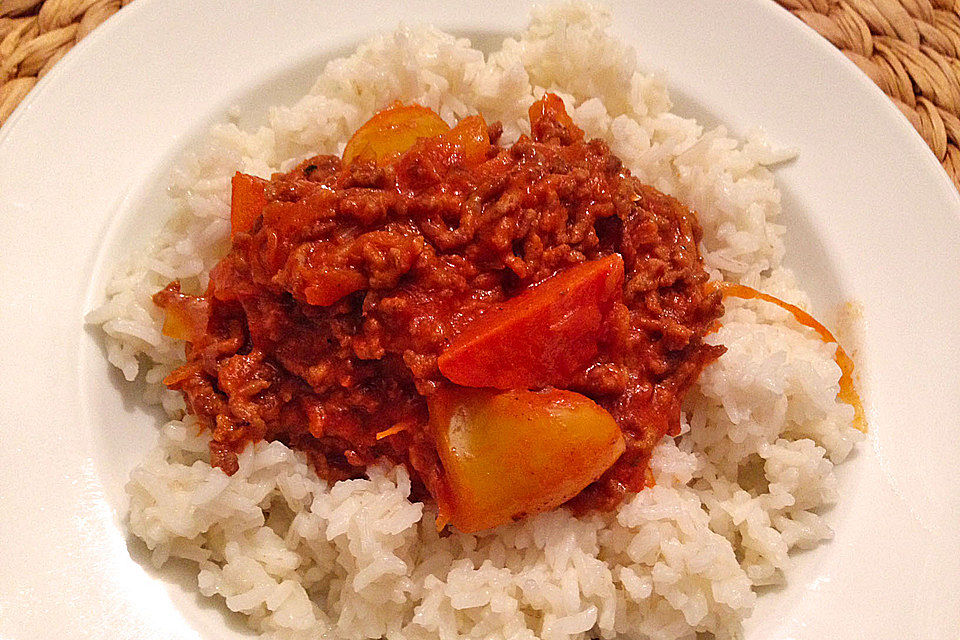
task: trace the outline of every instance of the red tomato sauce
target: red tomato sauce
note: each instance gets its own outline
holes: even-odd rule
[[[704,288],[707,279],[697,247],[702,233],[695,215],[675,200],[636,180],[601,140],[587,141],[553,96],[531,108],[531,133],[510,146],[499,145],[499,126],[481,127],[478,117],[433,139],[420,139],[408,151],[375,161],[376,145],[367,139],[349,164],[334,156],[316,156],[266,182],[240,175],[235,178],[232,247],[211,273],[209,289],[197,296],[183,294],[175,282],[153,298],[167,313],[171,334],[187,340],[187,362],[164,381],[185,396],[188,408],[212,434],[212,462],[229,474],[237,470],[237,455],[250,441],[279,440],[307,454],[320,476],[333,480],[362,476],[366,467],[382,459],[407,466],[421,497],[443,495],[443,469],[429,429],[428,397],[454,383],[443,373],[469,381],[484,373],[468,358],[440,357],[452,346],[497,345],[497,359],[528,352],[531,340],[551,341],[551,357],[511,378],[532,388],[545,383],[587,396],[613,416],[624,435],[626,449],[609,470],[570,502],[576,509],[609,508],[647,483],[649,454],[664,434],[678,432],[681,400],[704,366],[724,352],[722,347],[706,345],[702,338],[722,312],[721,293]],[[593,295],[593,307],[528,300],[532,287],[586,263],[616,256],[615,269],[598,277],[587,264],[574,284],[543,286],[560,300],[572,291]],[[511,320],[510,328],[487,327],[495,310]]]

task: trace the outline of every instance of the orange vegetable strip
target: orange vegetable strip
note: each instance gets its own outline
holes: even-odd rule
[[[437,532],[441,532],[447,525],[450,521],[450,516],[447,509],[444,505],[438,503],[438,514],[436,518],[435,524]]]
[[[385,430],[381,431],[376,434],[376,439],[380,440],[406,430],[410,427],[410,424],[406,422],[401,422]]]
[[[706,284],[708,292],[718,290],[725,296],[747,299],[757,299],[774,304],[791,313],[797,322],[814,330],[824,343],[836,343],[837,347],[834,358],[842,372],[839,382],[840,390],[837,396],[840,400],[852,406],[855,410],[854,427],[866,434],[867,424],[863,404],[853,382],[854,363],[835,337],[826,327],[802,309],[768,294],[763,293],[745,285],[726,282],[712,281]]]
[[[303,298],[308,304],[318,306],[330,306],[344,297],[367,286],[367,280],[361,273],[347,269],[334,269],[323,272],[323,276],[305,288],[303,292]]]

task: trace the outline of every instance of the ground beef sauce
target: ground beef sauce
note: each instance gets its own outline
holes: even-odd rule
[[[571,378],[565,388],[587,396],[609,412],[622,430],[627,448],[611,468],[570,502],[575,509],[612,508],[626,492],[640,490],[649,480],[648,457],[664,433],[677,433],[682,399],[705,365],[724,351],[701,340],[722,312],[720,292],[708,293],[698,246],[702,234],[695,215],[675,200],[634,179],[601,140],[585,141],[553,95],[532,107],[532,134],[507,147],[498,146],[499,126],[491,125],[481,161],[466,166],[457,158],[420,144],[385,166],[358,159],[346,165],[334,155],[311,158],[288,173],[274,175],[263,191],[266,205],[249,230],[235,232],[229,254],[212,270],[208,291],[202,296],[185,296],[175,282],[154,296],[157,305],[186,319],[187,362],[164,381],[185,396],[189,410],[212,432],[212,463],[230,474],[237,470],[237,454],[251,441],[277,440],[307,453],[320,476],[333,480],[362,476],[367,466],[383,458],[408,466],[420,497],[443,493],[443,469],[428,428],[427,397],[449,383],[440,372],[436,360],[453,339],[484,312],[564,269],[617,252],[623,257],[625,280],[622,299],[606,314],[595,359]]]

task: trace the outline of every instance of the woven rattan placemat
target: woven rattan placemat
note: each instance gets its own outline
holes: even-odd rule
[[[960,0],[776,0],[834,44],[876,83],[903,112],[934,152],[956,185],[960,188],[960,12]],[[131,0],[0,0],[0,125],[43,75],[78,41]]]

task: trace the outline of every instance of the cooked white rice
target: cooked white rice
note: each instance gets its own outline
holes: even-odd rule
[[[486,57],[464,40],[428,28],[404,29],[370,39],[350,57],[330,62],[310,93],[295,104],[272,109],[267,127],[245,132],[228,123],[213,128],[208,148],[186,160],[172,179],[179,210],[147,250],[134,254],[108,288],[107,302],[88,317],[105,330],[108,357],[131,381],[141,373],[150,384],[149,401],[162,402],[173,419],[162,427],[159,447],[148,455],[129,481],[129,529],[146,543],[157,566],[174,556],[197,562],[199,591],[246,615],[251,627],[278,638],[543,638],[695,638],[700,631],[735,638],[755,601],[755,587],[783,582],[793,549],[813,547],[832,535],[818,513],[837,499],[833,467],[847,456],[860,433],[851,428],[853,409],[836,401],[840,371],[832,358],[834,350],[773,306],[729,301],[722,329],[708,340],[728,346],[727,353],[706,369],[685,406],[682,436],[664,439],[653,455],[656,486],[629,498],[614,512],[577,519],[562,509],[477,535],[437,535],[433,506],[409,501],[410,480],[403,469],[376,468],[367,479],[328,484],[314,475],[304,456],[276,442],[248,446],[231,478],[209,465],[207,438],[183,412],[181,396],[164,389],[159,380],[183,359],[182,344],[161,336],[161,314],[149,297],[176,277],[195,290],[204,287],[208,271],[228,245],[229,180],[236,169],[265,176],[317,152],[339,153],[348,135],[379,108],[396,99],[429,105],[450,122],[477,111],[503,123],[507,143],[528,129],[525,110],[545,89],[558,92],[587,136],[604,138],[636,176],[696,209],[705,231],[702,249],[711,275],[754,286],[804,306],[808,299],[782,265],[784,228],[775,224],[781,199],[768,166],[789,157],[754,134],[743,143],[670,112],[671,103],[661,79],[638,72],[633,50],[605,33],[607,13],[578,3],[536,11],[527,32]]]

